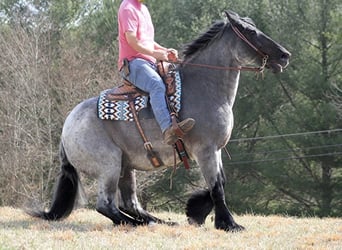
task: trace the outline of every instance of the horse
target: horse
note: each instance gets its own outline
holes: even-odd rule
[[[196,122],[194,128],[182,138],[189,158],[199,166],[208,188],[194,192],[186,203],[186,215],[190,224],[202,225],[211,211],[214,210],[214,221],[216,229],[228,231],[239,231],[245,228],[241,225],[237,224],[227,206],[224,189],[226,180],[222,160],[221,152],[230,139],[233,127],[233,106],[237,92],[241,71],[248,70],[260,72],[267,68],[278,74],[289,64],[290,52],[259,30],[250,18],[242,17],[231,11],[225,11],[227,18],[216,22],[205,32],[185,46],[183,61],[179,65],[178,69],[182,77],[182,107],[179,113],[180,120],[191,116]],[[137,197],[136,170],[145,171],[156,170],[147,158],[143,143],[133,122],[100,120],[97,116],[97,97],[93,97],[78,104],[67,117],[62,130],[59,154],[61,165],[61,171],[57,180],[52,202],[49,210],[33,209],[27,212],[32,216],[48,220],[58,220],[69,216],[75,206],[81,187],[79,172],[83,172],[98,180],[98,193],[96,205],[96,211],[108,218],[116,225],[126,224],[134,226],[161,223],[174,223],[164,221],[154,216],[141,207]],[[141,125],[163,162],[161,169],[175,165],[173,147],[163,143],[161,130],[154,119],[142,119]],[[260,65],[260,67],[252,67],[247,65]]]

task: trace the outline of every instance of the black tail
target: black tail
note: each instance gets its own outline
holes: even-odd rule
[[[58,179],[54,193],[51,207],[49,212],[39,211],[40,210],[32,211],[26,211],[29,215],[40,218],[47,220],[58,220],[69,216],[73,209],[75,204],[76,199],[78,194],[79,178],[78,174],[76,170],[67,159],[62,143],[61,144],[60,149],[61,171],[59,175]]]
[[[196,224],[200,225],[204,224],[206,218],[213,208],[214,205],[210,194],[209,190],[200,190],[202,191],[195,192],[189,199],[187,203],[186,210],[186,214],[188,218],[189,223],[192,224]]]

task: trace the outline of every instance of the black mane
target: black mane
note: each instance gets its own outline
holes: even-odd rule
[[[197,39],[190,43],[186,45],[185,46],[183,53],[185,57],[188,57],[194,54],[198,51],[204,48],[216,37],[220,34],[221,34],[225,27],[226,27],[227,23],[223,21],[220,21],[216,22],[210,27],[208,31],[200,35]]]

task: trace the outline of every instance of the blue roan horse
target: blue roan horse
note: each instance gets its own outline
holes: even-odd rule
[[[238,87],[240,71],[246,69],[253,69],[244,66],[254,64],[271,69],[275,73],[280,72],[288,65],[290,54],[287,50],[260,31],[249,18],[241,18],[233,12],[226,12],[229,21],[217,22],[206,32],[187,46],[184,55],[184,60],[179,69],[182,76],[182,107],[179,114],[181,120],[190,116],[196,120],[196,125],[183,139],[189,157],[198,164],[209,188],[195,193],[188,200],[186,211],[189,222],[195,224],[203,224],[208,214],[214,209],[215,215],[215,228],[230,231],[245,229],[236,223],[226,205],[224,189],[225,179],[220,150],[229,142],[233,126],[233,106]],[[142,225],[152,223],[163,223],[165,222],[151,215],[142,208],[137,200],[135,170],[155,170],[147,158],[143,143],[134,122],[99,120],[96,110],[97,96],[82,102],[74,108],[65,121],[61,137],[60,152],[61,170],[51,207],[48,212],[34,210],[29,212],[33,216],[49,220],[57,220],[68,216],[73,209],[79,190],[80,183],[77,171],[82,171],[97,179],[99,184],[96,210],[112,220],[114,224]],[[154,119],[146,119],[141,121],[144,130],[166,167],[174,165],[173,148],[163,143],[161,131]]]

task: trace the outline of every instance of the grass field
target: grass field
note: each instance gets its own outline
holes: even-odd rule
[[[246,227],[246,231],[238,233],[229,233],[213,229],[212,217],[208,217],[206,224],[202,227],[189,226],[183,214],[163,213],[153,213],[161,218],[178,222],[179,226],[172,227],[164,225],[145,226],[133,228],[126,226],[113,227],[111,221],[92,210],[82,209],[76,210],[65,220],[57,222],[49,222],[29,217],[19,209],[0,207],[0,249],[74,249],[187,249],[191,250],[204,249],[335,249],[342,249],[342,219],[297,218],[291,217],[269,216],[265,217],[252,215],[235,216],[237,221]]]

